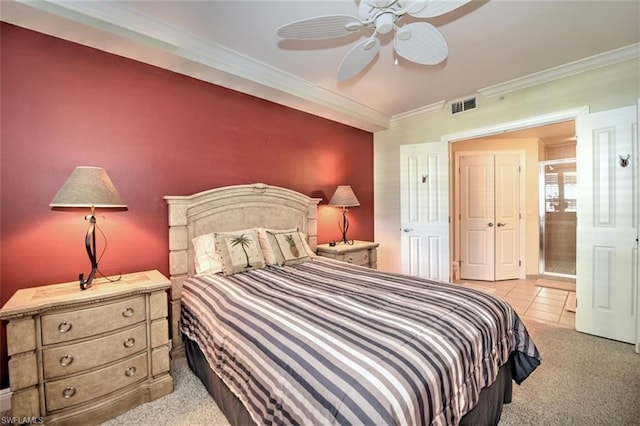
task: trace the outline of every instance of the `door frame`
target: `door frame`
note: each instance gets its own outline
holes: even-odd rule
[[[459,174],[456,173],[460,166],[460,157],[479,155],[485,155],[499,153],[519,156],[519,164],[520,168],[519,179],[520,194],[519,203],[520,214],[525,211],[526,207],[526,154],[524,150],[506,150],[488,151],[458,151],[454,152],[454,167],[450,175],[450,181],[454,183],[453,192],[453,209],[450,213],[451,216],[460,211],[460,181]],[[525,237],[526,227],[525,221],[520,218],[519,225],[519,247],[521,264],[519,268],[519,279],[526,279],[525,259],[526,247],[526,241]],[[460,217],[453,217],[453,240],[452,257],[459,266],[461,242],[460,225]],[[495,258],[494,260],[494,269],[495,267]]]
[[[455,133],[446,134],[441,136],[441,141],[449,144],[451,152],[451,144],[465,140],[494,135],[502,133],[547,125],[571,120],[575,120],[580,116],[590,113],[590,107],[587,105],[584,106],[538,115],[518,120],[500,123],[488,126],[477,128]],[[454,191],[449,188],[450,206],[453,206],[455,199]],[[521,273],[526,274],[527,265],[526,262],[526,256],[523,256]],[[450,259],[454,259],[453,244],[450,244]],[[450,168],[450,179],[454,170]],[[454,266],[453,261],[451,265],[452,271]],[[454,237],[452,231],[450,236]]]

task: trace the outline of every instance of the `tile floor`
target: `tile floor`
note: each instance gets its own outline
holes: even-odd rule
[[[513,280],[492,282],[461,280],[456,283],[469,283],[495,289],[495,295],[501,297],[511,305],[521,317],[552,323],[569,328],[575,328],[575,313],[566,310],[565,306],[575,306],[575,292],[537,286],[535,278],[524,280]]]

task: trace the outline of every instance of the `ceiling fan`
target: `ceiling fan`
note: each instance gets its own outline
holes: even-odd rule
[[[442,33],[433,25],[425,22],[415,22],[400,26],[399,22],[403,16],[408,15],[418,18],[431,18],[443,15],[471,1],[472,0],[360,0],[357,17],[346,15],[329,15],[310,18],[290,23],[281,27],[277,31],[278,35],[286,39],[303,40],[317,40],[343,37],[365,28],[373,30],[373,34],[356,44],[345,56],[338,70],[338,81],[343,82],[355,77],[373,60],[380,50],[380,42],[376,35],[388,33],[395,29],[394,46],[395,52],[400,56],[412,62],[425,65],[436,65],[448,56],[448,45]]]

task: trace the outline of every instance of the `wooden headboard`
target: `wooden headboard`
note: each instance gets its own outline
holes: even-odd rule
[[[173,356],[180,355],[184,351],[178,327],[181,293],[184,280],[195,273],[194,253],[192,239],[197,236],[214,232],[224,232],[256,227],[279,229],[297,228],[308,235],[308,243],[315,252],[317,241],[317,205],[321,199],[313,198],[289,189],[267,185],[262,183],[228,186],[213,189],[186,196],[164,196],[168,206],[169,238],[169,267],[172,284],[171,301]]]

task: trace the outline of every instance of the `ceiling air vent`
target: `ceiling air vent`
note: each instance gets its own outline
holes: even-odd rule
[[[476,102],[476,97],[473,97],[462,100],[456,101],[451,102],[451,114],[455,114],[472,109],[475,109],[477,105]]]

